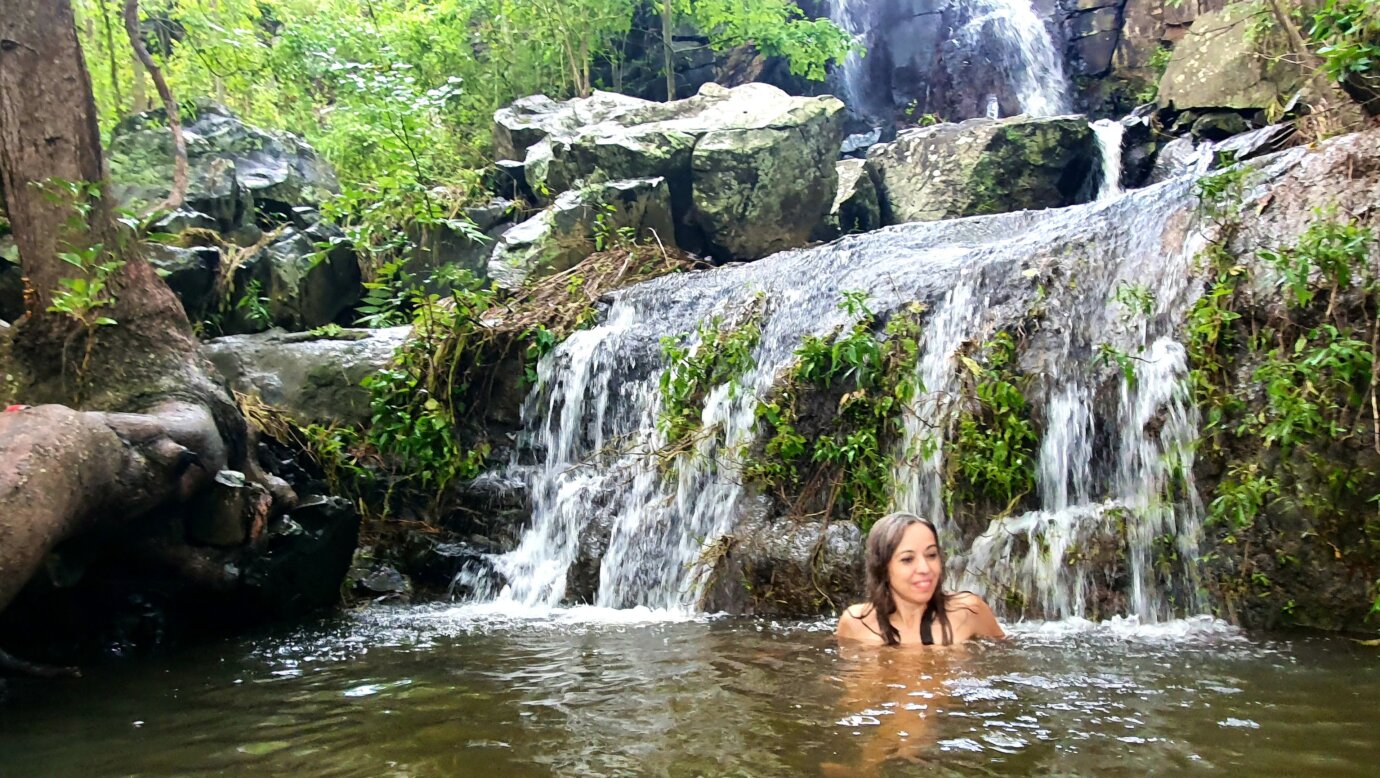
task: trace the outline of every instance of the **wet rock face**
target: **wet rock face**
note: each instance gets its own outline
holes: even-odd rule
[[[502,158],[522,157],[521,177],[524,185],[546,201],[590,181],[614,181],[652,176],[666,179],[675,226],[674,239],[683,248],[712,251],[720,259],[755,259],[775,251],[802,245],[832,202],[837,178],[833,166],[842,136],[842,103],[832,97],[794,98],[769,85],[756,83],[730,89],[707,83],[695,97],[668,103],[656,103],[601,93],[560,103],[530,97],[495,115],[495,153]]]
[[[835,613],[863,596],[864,582],[862,533],[852,523],[826,523],[819,521],[796,521],[771,515],[770,500],[759,498],[745,510],[745,517],[731,534],[706,553],[717,555],[702,605],[706,611],[769,616],[800,616]]]
[[[382,330],[347,330],[332,338],[317,337],[304,333],[275,332],[217,338],[205,344],[203,351],[235,391],[259,397],[268,404],[282,409],[300,423],[366,423],[369,418],[369,391],[360,385],[362,379],[389,365],[396,349],[407,337],[410,327],[396,327]]]
[[[893,224],[1071,205],[1089,196],[1085,185],[1097,154],[1094,134],[1082,118],[1032,119],[1017,117],[998,121],[976,119],[957,124],[943,124],[904,131],[893,143],[875,145],[868,153],[867,166],[878,186],[883,222]]]

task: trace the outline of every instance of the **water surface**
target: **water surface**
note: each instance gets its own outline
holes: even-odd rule
[[[94,668],[79,682],[25,686],[0,706],[0,761],[5,776],[98,775],[542,776],[547,775],[914,775],[1011,775],[1273,774],[1372,775],[1380,754],[1380,663],[1375,650],[1338,638],[1259,639],[1205,619],[1148,627],[1072,622],[1018,626],[1009,642],[948,651],[840,650],[825,625],[722,618],[679,618],[642,611],[574,610],[503,616],[495,606],[375,609],[281,635],[216,644],[170,658]]]

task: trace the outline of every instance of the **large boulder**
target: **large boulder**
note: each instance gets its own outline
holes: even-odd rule
[[[594,251],[602,242],[626,235],[639,239],[651,239],[654,234],[666,242],[673,231],[669,189],[663,177],[608,182],[562,193],[554,203],[526,221],[508,228],[499,238],[487,265],[487,274],[501,289],[516,290],[529,281],[566,270]]]
[[[842,104],[831,98],[808,100],[787,97],[774,88],[752,89],[750,85],[732,91],[747,94],[737,99],[738,106],[723,106],[727,121],[700,136],[691,158],[694,223],[704,232],[711,251],[737,259],[754,259],[807,243],[813,227],[832,205],[838,180],[834,164],[841,142]],[[747,102],[752,92],[763,92],[761,101]]]
[[[244,123],[228,108],[203,100],[183,110],[190,114],[183,123],[189,163],[187,202],[190,209],[213,217],[225,232],[255,221],[256,210],[286,216],[294,206],[318,204],[339,189],[334,170],[307,143],[291,133],[264,130]],[[166,113],[158,109],[128,117],[116,126],[107,155],[115,194],[123,201],[137,207],[162,200],[170,192],[173,166],[172,137],[166,125]]]
[[[1226,108],[1239,110],[1262,109],[1287,102],[1306,85],[1304,71],[1287,57],[1265,56],[1272,51],[1283,51],[1282,33],[1274,30],[1259,31],[1259,10],[1255,3],[1236,3],[1219,10],[1200,14],[1183,40],[1179,42],[1159,83],[1158,100],[1160,106],[1184,110]]]
[[[1086,184],[1098,153],[1093,131],[1082,117],[1060,117],[1041,119],[1015,117],[1001,120],[974,119],[957,124],[942,124],[905,131],[893,142],[870,148],[866,164],[878,186],[883,220],[888,224],[916,221],[931,221],[974,215],[1066,206],[1077,202],[1091,194]]]
[[[363,379],[388,366],[396,350],[408,337],[410,326],[375,330],[344,330],[330,337],[277,331],[260,334],[227,336],[211,340],[203,346],[203,351],[236,392],[260,398],[264,402],[282,410],[299,423],[365,423],[370,415],[368,390],[361,386]]]
[[[493,131],[495,160],[524,160],[528,148],[554,134],[573,132],[581,127],[600,123],[649,104],[646,100],[621,94],[597,91],[587,97],[558,102],[544,95],[535,95],[522,98],[495,113]]]
[[[604,94],[556,105],[538,101],[495,118],[506,138],[495,145],[499,155],[523,150],[522,184],[544,201],[587,182],[655,176],[666,179],[677,224],[676,237],[681,247],[710,250],[726,259],[754,259],[785,248],[802,245],[832,202],[836,176],[833,166],[842,137],[843,104],[833,97],[793,97],[772,86],[754,83],[731,89],[707,83],[696,96],[667,104],[625,98],[615,101]],[[572,124],[588,116],[589,123]]]

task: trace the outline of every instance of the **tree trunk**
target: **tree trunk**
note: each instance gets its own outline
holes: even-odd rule
[[[0,185],[29,288],[26,313],[11,330],[10,357],[22,375],[21,396],[29,404],[62,403],[0,414],[0,612],[6,608],[56,543],[93,531],[124,530],[141,521],[153,521],[209,486],[214,474],[228,466],[266,485],[283,502],[293,498],[285,484],[262,475],[248,451],[245,421],[225,391],[210,375],[181,304],[140,254],[135,234],[115,220],[107,196],[95,107],[69,0],[0,0]],[[49,309],[62,299],[62,280],[77,277],[97,278],[90,265],[113,262],[107,280],[113,297],[97,311],[117,323],[97,325]],[[90,258],[84,270],[64,261],[63,255]]]
[[[672,0],[663,0],[661,26],[663,46],[663,59],[667,92],[667,103],[676,100],[676,83],[672,45],[673,24],[672,5]]]

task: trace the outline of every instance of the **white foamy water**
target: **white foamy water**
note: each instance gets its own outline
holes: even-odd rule
[[[1125,127],[1118,121],[1103,119],[1091,123],[1099,150],[1101,159],[1101,180],[1098,196],[1099,201],[1119,196],[1123,191],[1121,183],[1122,173],[1122,156]]]
[[[1055,116],[1069,112],[1069,83],[1048,28],[1035,12],[1031,0],[972,0],[971,5],[972,18],[954,35],[960,44],[975,49],[985,40],[999,43],[1002,55],[1000,61],[994,64],[1002,70],[1017,96],[1022,113],[1036,117]]]

